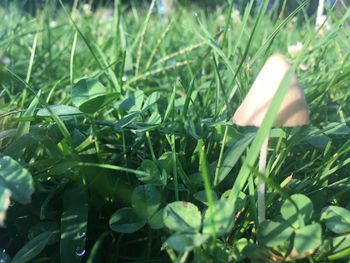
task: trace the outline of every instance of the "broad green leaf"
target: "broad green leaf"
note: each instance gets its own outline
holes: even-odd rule
[[[94,143],[91,137],[84,134],[78,129],[75,128],[72,133],[71,136],[72,140],[71,142],[73,147],[75,147],[75,149],[77,152],[81,151],[85,148]]]
[[[129,109],[129,112],[137,111],[137,112],[141,111],[143,102],[144,100],[144,92],[142,90],[139,90],[135,91],[135,92],[133,96],[134,96],[134,102],[133,106]]]
[[[152,114],[147,121],[147,124],[152,125],[160,124],[161,122],[161,117],[159,113],[157,112],[153,112]]]
[[[23,263],[28,262],[35,258],[45,247],[49,241],[52,234],[49,230],[37,236],[31,240],[23,247],[19,250],[11,262],[14,263]]]
[[[198,141],[199,140],[200,140],[199,132],[197,132],[196,127],[196,126],[193,120],[189,119],[185,122],[185,126],[184,127],[187,133],[191,135],[194,139]]]
[[[208,254],[204,252],[203,254],[203,247],[207,252],[207,249],[211,247],[209,246],[212,244],[209,239],[206,243],[205,243],[193,251],[193,259],[190,263],[201,263],[205,262],[206,263],[212,262],[219,263],[238,262],[240,261],[234,261],[231,256],[230,254],[231,248],[231,246],[229,250],[227,247],[227,243],[228,242],[217,239],[215,248],[214,253],[215,257],[211,258],[210,256],[208,259]]]
[[[62,160],[56,164],[54,164],[50,170],[49,169],[48,174],[53,175],[60,175],[65,173],[72,168],[77,166],[77,162],[75,161],[66,161]]]
[[[52,105],[48,107],[58,116],[59,116],[78,115],[83,113],[77,108],[72,106],[66,105]],[[50,117],[51,115],[51,113],[45,108],[43,108],[38,111],[36,115],[40,117]]]
[[[16,129],[10,129],[8,130],[0,131],[0,140],[3,140],[9,138],[14,137],[16,133]]]
[[[257,239],[259,243],[264,245],[268,247],[274,247],[282,245],[290,238],[293,232],[293,228],[292,228],[288,226],[284,223],[267,220],[260,224],[258,231]]]
[[[245,193],[241,192],[240,192],[238,197],[235,203],[235,211],[239,211],[243,209],[244,209],[246,200],[247,199],[247,195]],[[220,198],[220,200],[225,200],[227,202],[231,191],[232,191],[231,189],[226,191],[225,191]]]
[[[15,159],[20,157],[25,149],[30,147],[34,145],[39,142],[39,138],[30,133],[28,133],[16,139],[10,144],[8,145],[4,151],[4,155],[7,155]]]
[[[12,192],[11,197],[15,200],[23,204],[29,203],[31,200],[31,196],[34,191],[33,180],[31,174],[17,162],[8,156],[0,157],[0,183],[3,187],[7,188]]]
[[[203,190],[198,192],[197,192],[193,195],[195,199],[199,201],[208,206],[208,202],[207,197],[205,190]],[[213,198],[213,201],[217,201],[218,199],[216,192],[212,191],[211,190],[211,194]]]
[[[138,118],[140,114],[137,112],[133,112],[125,116],[116,123],[114,127],[116,131],[117,130],[118,131],[132,123],[132,122]]]
[[[313,205],[311,201],[307,196],[300,194],[295,194],[291,196],[290,195],[290,199],[286,199],[284,203],[282,204],[281,211],[282,218],[287,221],[295,227],[302,227],[304,223],[305,224],[309,222],[312,216],[313,212]],[[302,222],[299,221],[301,220]]]
[[[350,248],[350,234],[346,235],[338,236],[329,240],[326,240],[326,242],[329,242],[329,246],[328,251],[329,249],[329,254],[335,254],[340,253],[346,250],[349,250]]]
[[[231,251],[230,256],[232,258],[233,262],[237,262],[241,259],[243,255],[243,251],[246,246],[248,246],[249,242],[246,238],[242,238],[235,242],[234,241],[233,247]]]
[[[141,218],[149,220],[152,216],[158,209],[161,203],[161,196],[159,192],[154,185],[141,185],[137,187],[133,190],[132,197],[132,205],[135,210]]]
[[[309,143],[313,146],[321,149],[325,148],[330,139],[328,136],[322,135],[313,135],[308,138],[307,141]]]
[[[137,178],[141,181],[147,184],[162,185],[166,182],[166,178],[163,178],[162,174],[161,174],[159,169],[157,165],[153,161],[149,160],[144,160],[141,164],[141,166],[137,169],[148,173],[148,175],[137,175]]]
[[[152,114],[146,122],[138,123],[133,126],[134,129],[141,133],[143,132],[150,131],[155,129],[159,126],[161,122],[161,118],[158,112],[153,112]]]
[[[324,208],[321,215],[321,219],[326,225],[328,229],[337,234],[342,234],[349,233],[350,231],[350,211],[344,208],[336,206],[329,206],[325,208]]]
[[[136,212],[133,208],[129,207],[125,207],[127,208],[122,208],[116,211],[111,217],[109,221],[110,228],[114,231],[116,232],[123,233],[133,233],[140,229],[146,224],[146,220],[142,219]]]
[[[164,210],[163,217],[164,225],[171,230],[177,232],[186,233],[190,233],[199,232],[201,225],[201,214],[197,207],[193,204],[188,202],[182,201],[177,201],[167,205]]]
[[[93,113],[97,111],[101,108],[104,103],[106,97],[107,91],[105,87],[101,83],[96,80],[92,79],[85,78],[80,80],[73,86],[71,94],[73,106],[74,105],[79,108],[82,112],[89,113]]]
[[[284,258],[280,255],[276,254],[270,249],[264,246],[251,243],[248,243],[244,248],[242,252],[243,256],[243,257],[249,259],[247,262],[284,262]]]
[[[75,185],[65,190],[63,200],[63,212],[61,216],[61,233],[60,250],[61,262],[80,262],[82,257],[85,253],[85,246],[87,226],[88,214],[87,192],[83,186],[79,185]]]
[[[142,108],[142,111],[146,111],[147,110],[155,104],[160,98],[160,93],[158,92],[153,92],[145,101],[145,102]]]
[[[39,97],[41,93],[42,92],[38,92],[37,96],[33,99],[31,103],[27,109],[21,117],[26,117],[33,116],[34,114],[34,112],[39,102]],[[29,132],[30,126],[30,121],[23,121],[25,122],[20,122],[17,128],[16,134],[15,138],[18,138]]]
[[[150,219],[148,223],[152,229],[162,229],[164,227],[163,218],[164,208],[162,208],[154,214],[153,215]]]
[[[31,227],[28,231],[28,239],[31,240],[35,238],[37,236],[45,232],[49,232],[52,234],[48,242],[48,245],[51,245],[58,241],[59,241],[60,235],[60,231],[59,226],[57,222],[41,222]]]
[[[10,190],[9,190],[0,184],[0,226],[4,226],[4,221],[6,216],[6,212],[9,206],[10,202],[10,198],[11,194]]]
[[[210,217],[210,211],[208,208],[206,211],[203,224],[203,233],[210,234],[212,231],[212,223],[213,223],[214,223],[216,232],[217,236],[221,236],[229,232],[231,228],[234,221],[234,213],[235,209],[233,205],[225,200],[220,200],[216,202],[215,202],[213,208],[212,206],[213,216],[214,222],[212,222],[212,221]]]
[[[205,235],[197,233],[191,234],[181,234],[175,233],[168,238],[165,243],[170,247],[176,251],[181,252],[185,252],[190,251],[195,248],[200,246],[205,243],[208,239],[210,235]]]
[[[243,153],[254,138],[254,133],[247,133],[242,137],[228,149],[226,151],[224,154],[222,163],[220,167],[218,181],[218,183],[222,182],[227,176],[232,169],[240,158]]]
[[[164,152],[159,158],[157,162],[157,163],[161,169],[164,169],[168,174],[172,172],[172,152],[168,151],[169,152]]]
[[[312,255],[315,251],[322,243],[322,229],[320,224],[318,223],[313,223],[315,224],[308,225],[296,230],[295,231],[295,235],[294,239],[293,248],[290,256],[293,258],[301,258],[306,257]]]
[[[133,93],[128,93],[126,97],[119,101],[115,103],[114,102],[114,107],[119,111],[121,110],[129,113],[137,111],[138,113],[141,109],[144,97],[144,92],[141,90],[139,90]]]

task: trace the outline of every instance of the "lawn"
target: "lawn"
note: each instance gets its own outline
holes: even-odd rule
[[[350,8],[327,6],[324,11],[328,21],[315,28],[315,16],[308,12],[308,1],[301,1],[294,9],[272,6],[265,0],[260,5],[251,0],[239,11],[233,0],[208,7],[194,3],[178,4],[168,17],[157,12],[158,1],[121,3],[117,0],[107,5],[97,4],[93,6],[76,1],[71,6],[58,1],[45,1],[31,13],[23,9],[19,1],[4,1],[0,8],[0,262],[221,262],[348,262],[350,258],[350,126],[350,35],[349,26]],[[260,127],[236,125],[232,118],[269,57],[278,52],[289,66],[282,77],[272,69],[267,70],[266,83],[273,83],[280,77]],[[273,123],[295,77],[308,106],[309,123],[294,127],[283,127]],[[266,169],[258,169],[259,153],[268,137]],[[261,184],[265,185],[265,193],[258,190]],[[270,86],[263,83],[260,88],[268,90]],[[263,196],[266,202],[262,206],[259,199]],[[261,208],[267,217],[261,220]]]

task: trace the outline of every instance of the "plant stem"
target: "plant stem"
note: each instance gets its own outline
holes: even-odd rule
[[[266,163],[268,150],[268,136],[264,141],[264,142],[260,151],[259,164],[259,171],[260,175],[258,178],[257,190],[258,210],[258,220],[259,224],[266,220],[265,207],[265,184],[264,175],[266,167]]]
[[[178,185],[177,168],[177,161],[175,145],[175,135],[173,134],[171,138],[172,157],[173,171],[174,184],[175,192],[175,197],[176,201],[179,201],[179,190]]]
[[[149,132],[147,130],[146,132],[146,136],[147,140],[150,150],[153,162],[154,161],[156,161],[156,156],[155,158],[154,150],[152,144],[152,143]]]
[[[214,187],[216,187],[218,182],[219,176],[219,172],[221,167],[222,159],[224,151],[227,135],[228,129],[228,125],[225,126],[224,136],[222,140],[222,142],[219,157],[215,173],[214,182]]]
[[[206,155],[205,146],[203,139],[200,139],[198,143],[199,145],[199,169],[201,173],[203,182],[204,182],[204,186],[208,204],[208,211],[211,224],[211,235],[213,240],[212,241],[211,248],[214,253],[215,253],[216,245],[216,232],[215,221],[215,217],[213,209],[214,205],[214,202],[212,194],[213,193],[211,185],[210,177],[207,164],[207,159]]]

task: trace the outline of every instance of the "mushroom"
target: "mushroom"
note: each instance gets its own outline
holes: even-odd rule
[[[289,70],[291,66],[288,60],[282,54],[275,54],[268,58],[268,59],[259,73],[251,88],[243,101],[236,111],[233,117],[233,122],[240,126],[253,126],[260,127],[272,100],[281,83],[284,76]],[[297,79],[293,76],[289,87],[276,116],[273,126],[278,127],[289,127],[305,125],[309,122],[309,118],[308,107],[303,92],[299,87]],[[258,212],[258,223],[265,221],[265,182],[262,176],[259,176],[257,186]],[[268,147],[268,135],[260,149],[259,166],[259,173],[262,174],[265,172]]]
[[[321,27],[324,22],[326,18],[327,17],[323,14],[324,8],[324,0],[319,0],[318,3],[317,11],[316,13],[316,17],[315,28],[317,29]]]

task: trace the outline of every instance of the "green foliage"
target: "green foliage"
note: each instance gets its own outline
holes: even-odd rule
[[[292,257],[301,258],[303,258],[313,254],[318,247],[322,244],[322,231],[321,226],[319,223],[315,223],[300,228],[295,231],[295,235],[294,239],[293,248],[291,254]]]
[[[325,224],[328,229],[337,234],[343,234],[350,233],[350,211],[341,207],[334,206],[331,206],[324,208],[322,212],[321,219]]]
[[[32,193],[34,192],[33,180],[31,174],[17,162],[8,156],[2,156],[0,159],[0,225],[3,225],[7,209],[10,203],[10,197],[19,202],[23,204],[26,204],[30,202]]]
[[[77,6],[52,5],[49,0],[34,16],[23,11],[11,0],[0,6],[0,191],[0,261],[75,262],[205,262],[348,261],[350,257],[349,180],[348,170],[350,162],[349,89],[350,74],[348,28],[349,10],[327,11],[331,27],[315,31],[313,18],[307,16],[308,1],[300,1],[291,13],[276,7],[268,8],[268,0],[259,5],[247,0],[241,13],[235,10],[235,1],[224,2],[208,12],[198,6],[177,5],[168,19],[134,1],[130,1],[128,8],[116,0],[113,9],[104,9],[96,4],[92,9],[76,0]],[[233,125],[231,118],[269,55],[280,52],[289,58],[293,66],[276,93],[264,122],[258,129]],[[273,120],[286,91],[292,74],[296,75],[309,104],[310,125],[294,128],[272,127]],[[266,135],[270,137],[266,174],[266,210],[268,220],[258,225],[255,182],[259,152]],[[303,43],[303,49],[294,55],[288,53],[288,45]],[[156,7],[158,1],[151,1],[151,6]]]
[[[166,241],[166,244],[175,250],[179,252],[187,252],[192,250],[197,247],[201,246],[209,237],[209,235],[204,235],[197,233],[193,233],[195,234],[174,234],[169,237]]]
[[[281,208],[281,212],[282,218],[294,227],[300,227],[304,226],[305,223],[309,222],[312,216],[313,212],[313,207],[312,203],[310,199],[304,195],[299,194],[295,194],[295,195],[290,196],[290,199],[287,199],[283,204]]]
[[[201,215],[199,210],[194,204],[182,201],[178,201],[169,204],[164,208],[163,217],[164,225],[171,230],[182,233],[194,233],[200,230],[201,226]]]
[[[87,201],[86,190],[83,186],[77,185],[66,189],[64,193],[63,200],[63,211],[61,215],[61,229],[60,252],[61,260],[67,262],[80,262],[82,257],[85,252],[85,246],[87,226],[88,212],[88,205]]]
[[[72,96],[72,101],[73,105],[79,108],[82,112],[89,113],[94,113],[100,109],[105,103],[107,96],[107,91],[105,87],[101,83],[96,80],[92,79],[80,79],[75,85],[72,89],[71,98]],[[112,96],[114,95],[109,95]]]
[[[143,160],[139,169],[140,170],[148,173],[148,175],[146,176],[141,175],[136,177],[140,180],[140,181],[145,183],[157,185],[165,185],[166,183],[167,178],[162,175],[156,163],[150,160]]]
[[[53,105],[48,107],[57,115],[59,116],[72,115],[78,115],[83,113],[78,109],[75,107],[74,107],[67,105]],[[51,116],[51,113],[46,109],[44,108],[37,111],[36,115],[42,117],[47,117]]]
[[[154,186],[150,185],[142,185],[135,188],[132,195],[132,205],[133,207],[141,217],[146,219],[149,220],[155,213],[158,209],[161,203],[161,196],[160,194]]]
[[[145,225],[146,221],[140,217],[134,209],[129,207],[125,207],[125,208],[120,209],[114,213],[111,217],[109,221],[110,228],[114,231],[122,233],[134,233]]]
[[[51,231],[47,231],[47,232],[42,233],[37,236],[31,240],[22,248],[17,252],[15,256],[12,260],[11,262],[20,263],[22,263],[29,262],[39,254],[45,247],[49,241],[49,240],[51,236]]]
[[[282,245],[290,238],[293,232],[293,229],[283,222],[277,222],[269,221],[269,220],[264,222],[260,225],[261,229],[258,234],[257,238],[258,238],[259,242],[269,247],[274,247]]]
[[[217,236],[221,236],[227,233],[231,230],[232,224],[233,221],[234,223],[234,217],[235,207],[226,200],[220,200],[216,202],[215,202],[212,208],[212,212],[213,214],[212,218],[209,210],[206,211],[203,223],[203,233],[205,233],[210,234],[212,230],[212,224],[216,225],[215,226],[215,231],[217,235]]]

